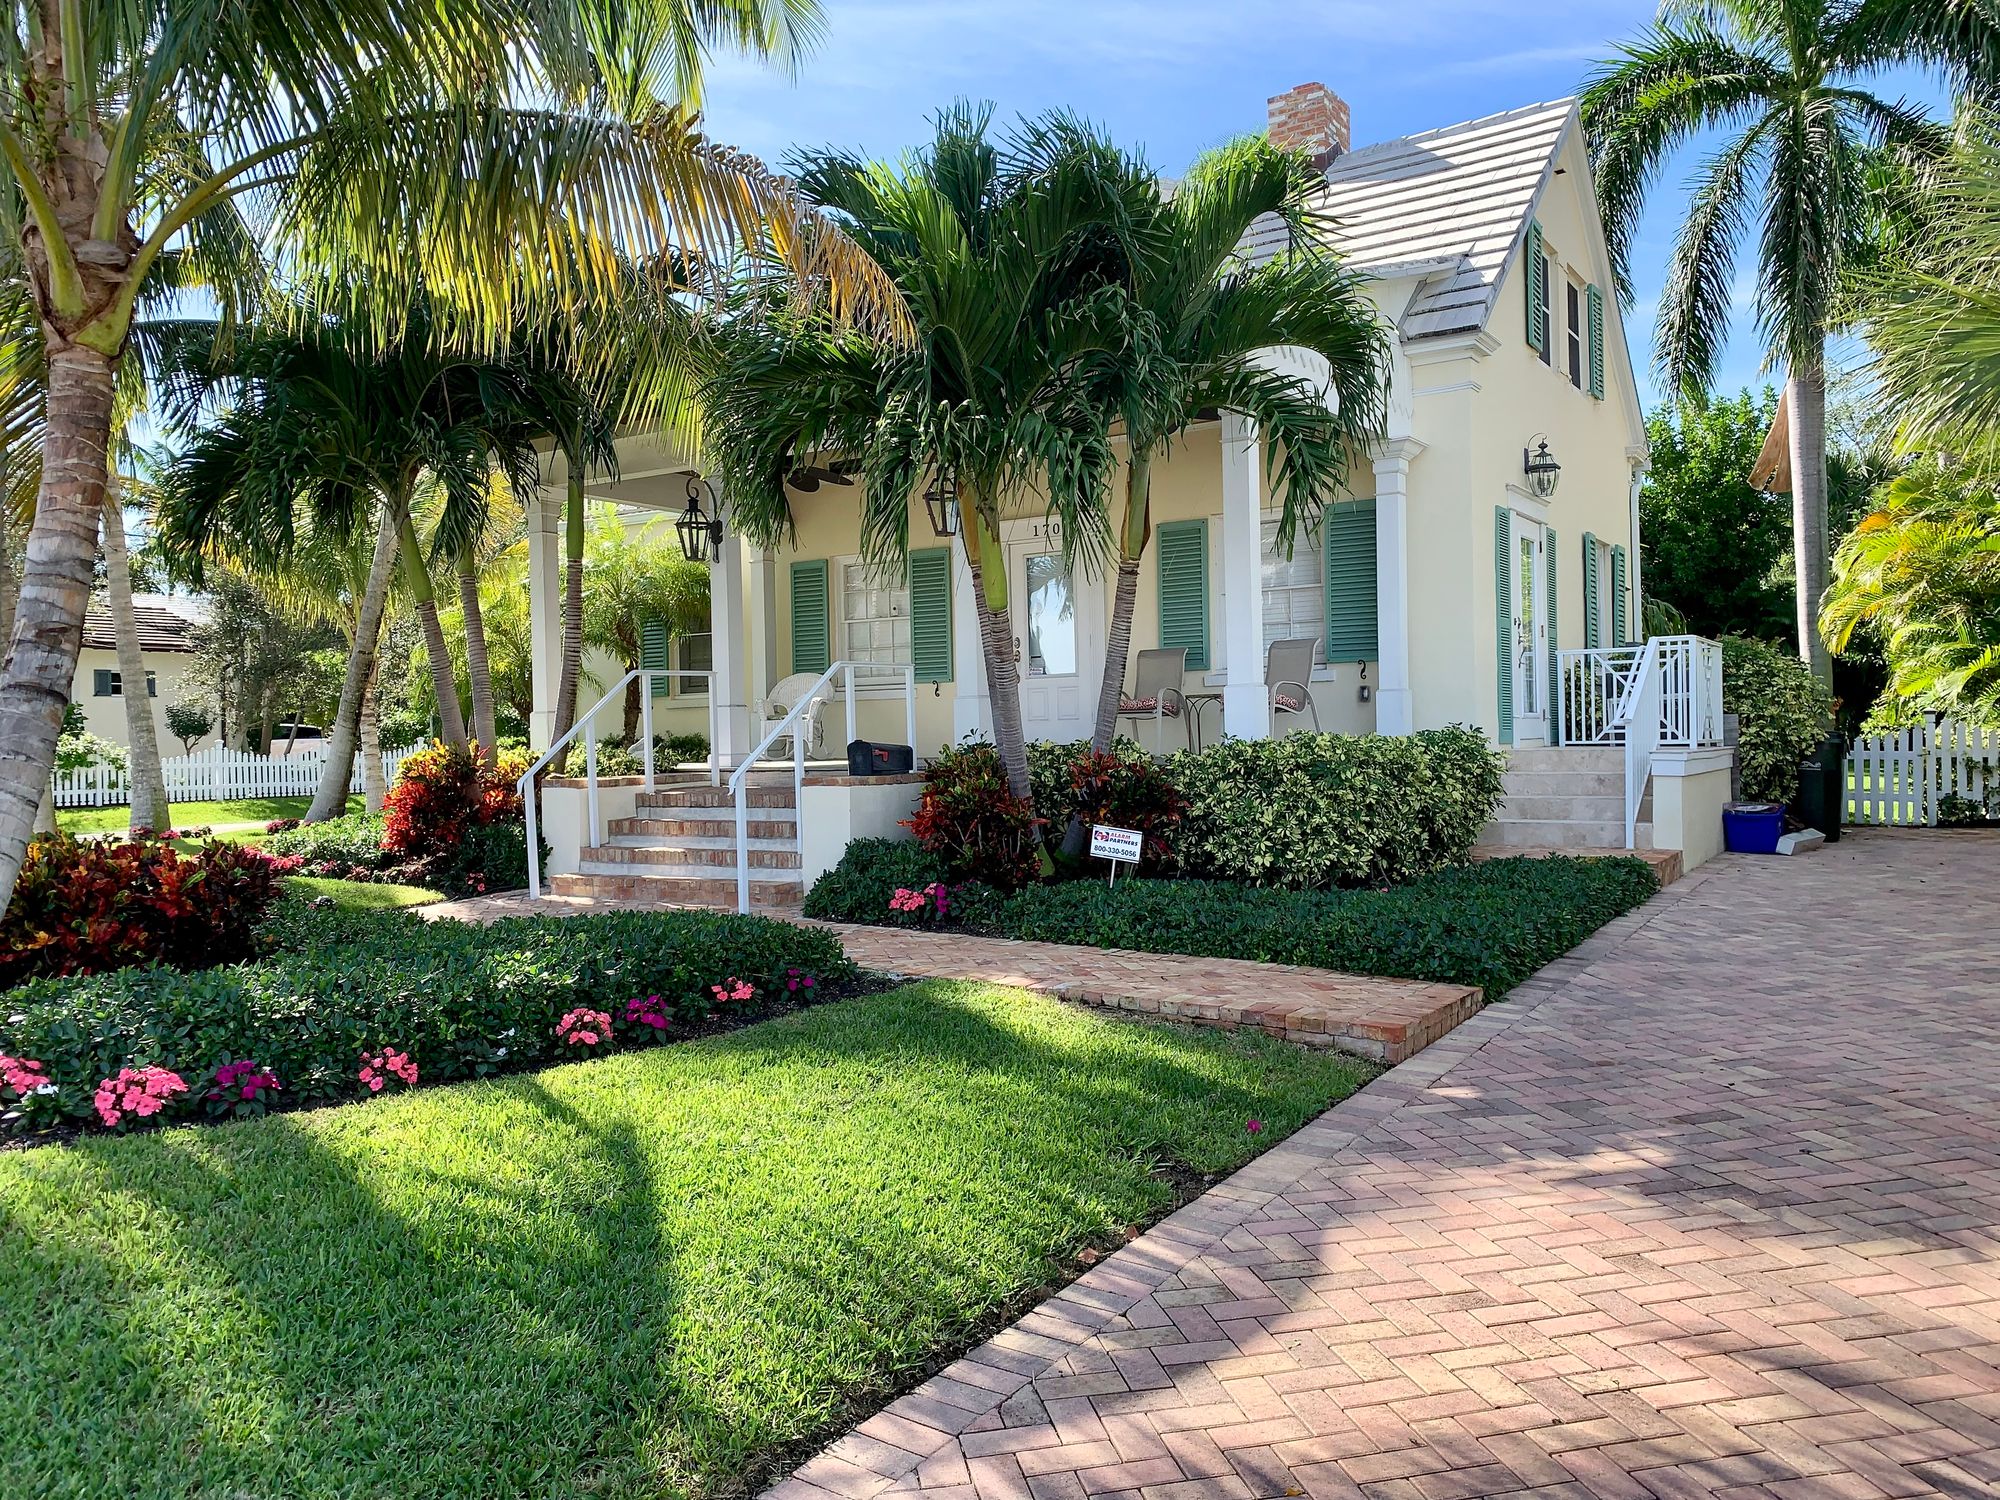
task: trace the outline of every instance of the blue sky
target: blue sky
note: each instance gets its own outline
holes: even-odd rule
[[[993,100],[1005,115],[1065,106],[1095,119],[1171,176],[1203,149],[1264,125],[1265,98],[1300,82],[1321,81],[1350,102],[1357,145],[1573,94],[1590,65],[1651,20],[1656,6],[1646,0],[1539,0],[1533,7],[1471,0],[945,0],[824,0],[829,32],[794,83],[741,59],[718,58],[709,73],[708,120],[712,135],[777,162],[793,144],[835,144],[889,157],[928,138],[927,115],[954,99]],[[1701,154],[1693,151],[1666,174],[1633,259],[1637,300],[1626,320],[1649,404],[1652,305],[1684,196],[1681,185]],[[1761,381],[1762,349],[1749,320],[1747,287],[1719,386],[1726,390]]]

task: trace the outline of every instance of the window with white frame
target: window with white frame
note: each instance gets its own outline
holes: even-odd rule
[[[1603,646],[1619,645],[1616,632],[1616,603],[1614,581],[1614,547],[1612,543],[1601,538],[1593,538],[1597,584],[1595,595],[1595,639]]]
[[[840,567],[840,658],[853,661],[894,663],[910,661],[911,645],[910,600],[907,586],[893,586],[883,574],[858,560],[846,560]]]
[[[1284,557],[1277,543],[1279,517],[1273,513],[1263,517],[1261,529],[1261,570],[1263,597],[1263,640],[1266,651],[1274,640],[1316,637],[1324,646],[1326,598],[1319,533],[1297,533],[1291,557]]]
[[[1582,390],[1585,385],[1585,352],[1587,341],[1585,321],[1585,290],[1577,280],[1566,275],[1564,279],[1565,292],[1566,374],[1572,385]]]

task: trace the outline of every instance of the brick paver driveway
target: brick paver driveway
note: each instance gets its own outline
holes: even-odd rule
[[[1523,1493],[1572,1496],[2000,1496],[2000,836],[1866,832],[1807,859],[1721,859],[1301,1132],[804,1467],[774,1493],[786,1500],[916,1494],[955,1500],[1312,1496],[1423,1500]]]

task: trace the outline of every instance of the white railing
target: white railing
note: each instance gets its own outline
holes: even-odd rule
[[[1976,808],[1990,815],[2000,798],[2000,731],[1943,721],[1855,739],[1845,759],[1846,820],[1857,824],[1933,826],[1940,822],[1941,804],[1948,796],[1964,805],[1958,811],[1974,816]]]
[[[1696,636],[1667,636],[1625,646],[1559,652],[1555,723],[1551,735],[1556,744],[1622,746],[1625,752],[1625,816],[1626,848],[1636,847],[1636,825],[1655,756],[1662,748],[1687,749],[1718,747],[1724,743],[1721,647],[1715,642]]]
[[[1659,674],[1658,744],[1673,748],[1703,748],[1723,745],[1722,656],[1718,643],[1696,636],[1664,636],[1639,644],[1559,652],[1554,740],[1566,746],[1624,744],[1642,662],[1651,657]]]
[[[850,745],[858,738],[855,672],[895,672],[902,678],[905,699],[907,744],[916,744],[915,677],[913,665],[843,661],[835,661],[767,732],[732,774],[729,784],[735,811],[737,878],[737,910],[742,915],[751,911],[748,824],[748,776],[779,738],[791,738],[795,818],[801,818],[806,745],[810,736],[804,725],[824,701],[823,692],[844,674],[846,741]]]
[[[317,791],[325,763],[324,749],[302,750],[290,756],[268,756],[214,746],[196,754],[162,759],[163,780],[170,803],[309,796]],[[103,807],[130,804],[130,773],[114,766],[99,764],[53,774],[53,803],[59,808]],[[421,746],[381,751],[384,785],[392,784],[399,766]],[[357,751],[349,784],[351,794],[363,792],[363,763]]]
[[[652,680],[658,678],[697,680],[705,685],[709,708],[708,768],[711,785],[720,785],[718,717],[720,708],[714,688],[713,672],[640,668],[629,671],[581,715],[526,771],[517,784],[523,796],[529,892],[533,899],[541,895],[541,863],[538,830],[537,778],[580,736],[584,745],[587,821],[582,847],[596,846],[601,832],[596,739],[586,732],[600,711],[615,702],[622,708],[624,689],[636,679],[640,682],[643,789],[649,792],[655,789]]]

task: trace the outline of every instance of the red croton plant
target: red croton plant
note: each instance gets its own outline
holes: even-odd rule
[[[280,893],[281,865],[254,850],[213,841],[185,854],[149,834],[130,842],[77,840],[62,836],[42,838],[31,845],[0,928],[0,989],[42,975],[86,974],[152,962],[193,969],[240,961],[254,954],[256,926]]]

